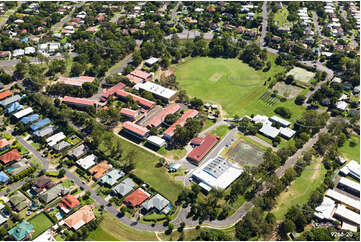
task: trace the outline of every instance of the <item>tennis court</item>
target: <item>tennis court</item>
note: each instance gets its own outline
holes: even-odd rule
[[[246,166],[255,167],[259,165],[263,162],[263,157],[264,151],[261,149],[257,147],[242,140],[240,140],[232,149],[227,152],[227,156],[234,161],[239,163],[242,166]]]
[[[295,67],[289,71],[286,75],[286,76],[291,75],[295,78],[294,79],[302,82],[307,83],[314,78],[315,74],[314,72],[311,72],[299,67]]]

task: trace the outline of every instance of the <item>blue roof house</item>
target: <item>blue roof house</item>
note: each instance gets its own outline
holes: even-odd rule
[[[11,104],[7,107],[6,112],[8,113],[12,113],[20,110],[23,109],[23,104],[22,106],[19,102],[15,102]]]
[[[9,181],[9,177],[2,171],[0,171],[0,181],[1,183],[5,183]]]
[[[26,124],[31,123],[36,121],[41,117],[37,114],[33,114],[22,118],[21,121],[23,124],[28,125]]]
[[[46,119],[43,119],[31,125],[30,126],[31,130],[34,131],[35,131],[45,126],[50,123],[51,123],[51,120],[48,118],[44,118]]]

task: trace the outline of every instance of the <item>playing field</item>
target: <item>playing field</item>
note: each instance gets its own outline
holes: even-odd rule
[[[255,167],[259,165],[263,162],[263,157],[264,151],[256,146],[248,143],[242,140],[240,140],[233,148],[228,151],[226,155],[234,161],[238,162],[241,166],[248,166]]]
[[[181,89],[185,90],[189,96],[201,98],[205,102],[222,105],[222,110],[229,116],[237,114],[241,116],[255,114],[269,115],[270,116],[274,115],[273,110],[279,106],[286,106],[292,109],[294,114],[291,118],[291,122],[303,113],[304,107],[295,105],[292,99],[282,103],[277,97],[273,98],[264,83],[269,77],[286,70],[281,66],[274,65],[275,56],[269,54],[268,58],[272,64],[271,70],[267,72],[260,71],[256,71],[238,59],[228,59],[203,57],[189,58],[183,63],[172,66],[176,71],[177,80],[180,84]]]
[[[293,75],[295,80],[296,80],[307,83],[312,79],[314,78],[315,74],[316,73],[310,72],[302,68],[296,67],[295,67],[289,71],[286,75],[286,76],[291,75]]]

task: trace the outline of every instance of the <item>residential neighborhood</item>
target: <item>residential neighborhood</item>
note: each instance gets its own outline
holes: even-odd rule
[[[22,1],[0,3],[0,241],[110,241],[197,240],[274,241],[278,240],[329,241],[337,240],[360,241],[360,2],[354,1],[127,1]]]

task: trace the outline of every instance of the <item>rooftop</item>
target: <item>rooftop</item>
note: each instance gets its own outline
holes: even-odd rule
[[[89,205],[87,205],[81,208],[66,219],[65,220],[65,224],[69,227],[75,229],[73,230],[77,230],[81,227],[96,218],[95,217],[92,207]]]
[[[134,207],[139,205],[143,203],[149,196],[150,198],[150,194],[149,194],[141,188],[139,188],[133,192],[124,199],[124,203],[125,202],[129,204]]]
[[[93,174],[93,176],[97,179],[101,177],[106,171],[112,167],[112,166],[107,163],[107,161],[103,161],[94,166],[90,169],[89,168],[89,173]]]
[[[95,103],[95,101],[84,98],[80,98],[74,97],[65,96],[63,99],[63,102],[70,104],[75,104],[87,106],[93,106]]]
[[[148,132],[149,132],[147,128],[143,127],[129,121],[127,121],[123,123],[123,128],[132,132],[133,133],[134,133],[140,136],[146,136]]]
[[[88,82],[92,82],[96,79],[94,77],[84,76],[81,76],[77,77],[60,77],[58,81],[65,84],[75,86],[81,86],[85,83]]]
[[[147,82],[143,83],[139,83],[137,84],[132,88],[137,89],[139,89],[138,88],[152,93],[157,96],[167,99],[169,99],[173,97],[176,93],[177,91],[167,88],[152,82]]]
[[[150,126],[159,127],[164,120],[167,115],[169,114],[173,114],[177,112],[180,108],[180,105],[178,104],[171,104],[171,105],[163,109],[163,111],[151,120],[147,125],[148,126]]]
[[[0,156],[0,161],[4,164],[6,164],[10,162],[18,160],[22,158],[22,156],[17,149],[14,149]]]
[[[199,163],[212,148],[216,145],[220,138],[211,134],[209,134],[205,137],[204,137],[200,145],[195,147],[187,156],[187,158],[197,163]]]
[[[193,118],[197,116],[198,115],[198,111],[193,109],[186,111],[180,118],[167,129],[164,133],[164,135],[170,138],[173,137],[177,125],[184,126],[188,118]]]

